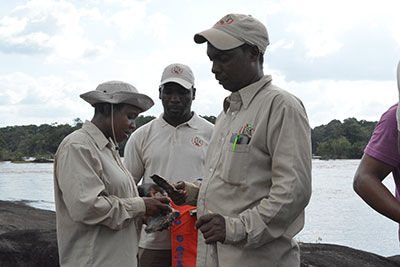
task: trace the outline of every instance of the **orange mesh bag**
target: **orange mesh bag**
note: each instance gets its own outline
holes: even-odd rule
[[[194,215],[192,216],[190,211],[196,210],[196,207],[188,205],[182,206],[178,206],[171,202],[172,207],[177,210],[181,213],[179,217],[174,221],[174,225],[170,228],[171,234],[172,263],[172,267],[196,267],[197,243],[197,236],[198,232],[195,228],[195,223],[198,218]]]

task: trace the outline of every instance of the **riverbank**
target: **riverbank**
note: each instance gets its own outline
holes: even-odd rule
[[[21,202],[16,202],[0,201],[0,267],[55,267],[59,266],[56,240],[55,221],[55,212],[33,208]],[[301,243],[301,267],[344,267],[348,266],[391,267],[400,267],[400,256],[389,257],[387,258],[371,253],[342,246],[327,244]]]

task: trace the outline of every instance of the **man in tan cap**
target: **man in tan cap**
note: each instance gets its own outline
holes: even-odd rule
[[[167,198],[140,198],[133,179],[120,160],[118,150],[118,143],[126,139],[135,128],[135,120],[139,113],[143,112],[153,106],[153,101],[148,96],[138,93],[135,87],[127,83],[118,81],[110,81],[99,85],[96,90],[85,93],[80,96],[95,108],[95,113],[91,121],[85,121],[81,129],[77,130],[66,137],[61,143],[55,155],[54,168],[54,180],[58,246],[60,266],[65,267],[108,267],[112,266],[125,267],[137,266],[138,243],[143,215],[152,216],[156,215],[161,211],[170,211]]]
[[[195,181],[204,177],[204,163],[205,155],[211,136],[213,125],[196,114],[191,108],[192,102],[195,98],[194,76],[192,70],[185,64],[176,63],[166,66],[163,72],[159,89],[159,97],[162,102],[164,111],[158,118],[143,126],[133,133],[126,144],[124,156],[124,163],[138,184],[140,180],[144,183],[153,182],[149,177],[154,174],[158,174],[172,183],[182,180]],[[169,229],[165,231],[147,234],[143,230],[139,246],[140,248],[139,259],[141,267],[171,267],[171,260],[175,255],[171,253],[171,235]],[[185,251],[185,257],[190,256]]]
[[[355,191],[367,204],[380,213],[398,223],[400,223],[400,155],[399,151],[400,111],[400,107],[398,103],[388,109],[382,116],[375,129],[369,142],[364,151],[364,154],[361,160],[355,175],[353,185]],[[381,182],[392,172],[396,187],[396,192],[394,196],[387,187]],[[397,82],[400,97],[400,61],[397,68]]]
[[[220,84],[231,93],[224,101],[223,110],[217,119],[213,134],[206,157],[206,174],[200,188],[193,184],[185,182],[184,187],[180,185],[175,186],[186,191],[186,203],[196,203],[198,215],[196,226],[199,230],[197,266],[271,266],[289,267],[300,266],[299,248],[293,238],[304,226],[304,210],[309,201],[311,193],[311,149],[310,128],[304,107],[299,99],[271,83],[271,75],[263,75],[263,56],[269,41],[267,31],[264,25],[252,16],[237,14],[229,14],[218,21],[211,29],[199,33],[194,36],[195,43],[207,43],[207,54],[212,63],[212,72]]]

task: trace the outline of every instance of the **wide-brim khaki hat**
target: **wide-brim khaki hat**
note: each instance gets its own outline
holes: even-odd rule
[[[92,106],[98,103],[105,103],[118,104],[123,103],[132,105],[139,108],[143,112],[151,108],[154,104],[153,100],[148,96],[144,94],[139,93],[135,87],[128,83],[120,81],[108,81],[97,86],[96,90],[90,91],[80,95],[80,97],[92,105]]]

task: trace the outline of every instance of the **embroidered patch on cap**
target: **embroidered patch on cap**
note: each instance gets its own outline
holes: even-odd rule
[[[182,74],[183,70],[183,68],[180,68],[182,67],[175,65],[177,66],[172,67],[171,69],[171,73],[176,74]]]
[[[226,15],[226,16],[218,21],[217,24],[222,25],[226,25],[230,24],[234,21],[231,15]]]
[[[197,136],[192,139],[192,144],[198,147],[200,147],[204,145],[204,140],[202,140],[199,136],[198,138]]]

